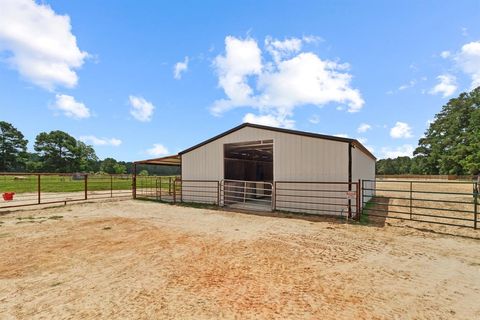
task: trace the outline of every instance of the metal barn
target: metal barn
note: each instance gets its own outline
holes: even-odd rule
[[[177,181],[174,190],[179,190],[175,197],[177,201],[214,203],[221,206],[240,209],[297,212],[320,214],[352,215],[359,212],[361,180],[375,180],[375,157],[358,140],[245,123],[185,150],[174,156],[136,162],[147,164],[175,164],[181,166],[181,179]]]

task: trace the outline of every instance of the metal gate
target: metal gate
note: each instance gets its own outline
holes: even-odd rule
[[[477,229],[479,225],[478,203],[479,199],[479,186],[477,181],[435,181],[413,180],[362,180],[362,201],[365,205],[363,213],[378,219],[398,219],[460,227],[467,227]]]
[[[266,211],[273,211],[273,203],[272,199],[273,197],[272,188],[273,186],[271,182],[259,181],[254,181],[232,180],[225,179],[220,181],[220,205],[226,207],[245,210]]]

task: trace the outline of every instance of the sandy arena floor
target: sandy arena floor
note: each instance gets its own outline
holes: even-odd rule
[[[128,200],[111,202],[74,204],[55,208],[12,212],[0,216],[0,319],[146,319],[169,318],[187,319],[234,318],[299,319],[480,319],[480,240],[468,235],[456,236],[421,231],[408,227],[378,227],[351,225],[329,221],[318,222],[180,207],[140,201]]]

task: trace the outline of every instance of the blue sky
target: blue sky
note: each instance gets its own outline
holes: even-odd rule
[[[480,84],[480,1],[168,1],[58,1],[0,0],[0,119],[12,123],[26,135],[31,151],[35,137],[41,131],[62,130],[95,146],[99,158],[113,157],[119,160],[135,160],[172,154],[246,121],[335,135],[344,135],[359,139],[378,157],[409,155],[426,129],[427,124],[449,99]]]

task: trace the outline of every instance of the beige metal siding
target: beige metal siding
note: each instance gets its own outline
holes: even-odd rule
[[[344,182],[348,181],[348,143],[309,137],[248,127],[246,127],[182,155],[182,179],[189,180],[222,180],[224,176],[224,144],[231,143],[273,139],[274,143],[274,181],[323,181]],[[282,202],[277,203],[277,210],[296,211],[300,212],[317,209],[324,214],[333,213],[341,208],[335,206],[299,203],[309,198],[298,196],[294,193],[290,197],[283,196],[278,200],[299,201],[293,204],[296,208],[291,208],[292,203]],[[323,189],[347,190],[346,186],[323,185]],[[302,192],[297,195],[308,195],[312,196],[327,195],[332,193],[312,192]],[[313,185],[295,184],[296,188],[311,188]]]
[[[375,180],[375,165],[376,161],[357,148],[352,148],[352,182],[357,182],[360,180]],[[365,202],[369,200],[372,194],[372,190],[366,190],[362,193],[366,196],[364,197]],[[370,183],[366,183],[367,186],[370,186]]]
[[[220,180],[224,178],[223,144],[230,143],[274,139],[274,179],[278,181],[284,180],[293,181],[348,181],[348,143],[328,140],[272,131],[248,127],[246,127],[182,155],[182,179],[189,179]]]

